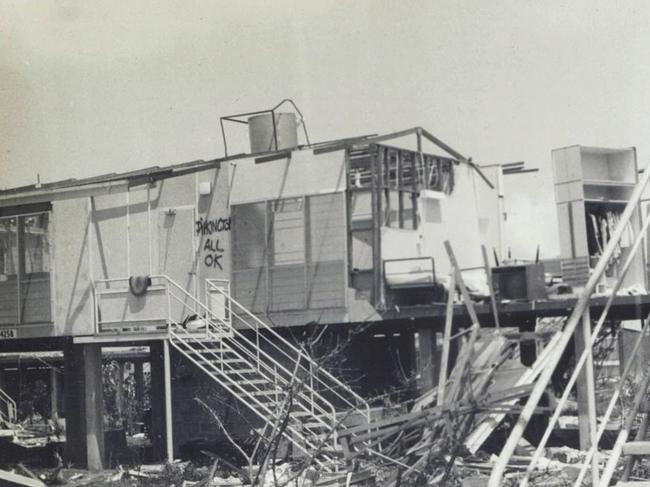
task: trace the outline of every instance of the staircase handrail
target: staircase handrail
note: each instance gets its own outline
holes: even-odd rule
[[[195,306],[193,311],[197,312],[196,307],[200,308],[200,312],[205,314],[206,320],[216,331],[215,335],[221,340],[229,338],[222,335],[223,330],[232,330],[238,337],[247,341],[255,350],[258,355],[255,359],[258,366],[264,366],[263,362],[260,357],[277,362],[259,346],[260,339],[271,346],[282,355],[292,361],[299,360],[304,360],[309,363],[309,369],[299,363],[299,370],[309,373],[310,380],[321,385],[350,408],[362,411],[369,422],[371,415],[369,403],[348,386],[339,380],[302,350],[291,343],[242,305],[221,289],[216,286],[212,288],[222,294],[226,300],[230,316],[229,324],[217,316],[203,303],[168,276],[163,274],[150,275],[151,280],[161,280],[167,283],[168,303],[169,313],[167,323],[167,332],[171,333],[172,329],[171,306],[169,299],[171,295],[170,288],[177,290]],[[248,339],[244,333],[233,326],[234,317],[247,328],[255,332],[255,343]],[[335,413],[335,409],[332,404],[321,395],[316,389],[312,387],[311,396],[319,400]],[[128,282],[128,278],[109,278],[107,279],[97,279],[96,283]],[[287,377],[291,377],[292,373],[278,363]],[[276,339],[282,347],[270,340],[267,334]],[[345,391],[352,399],[344,396],[340,391]],[[233,310],[233,305],[239,308],[239,312]],[[176,297],[184,306],[188,305]],[[286,351],[291,350],[294,356]],[[127,287],[125,293],[129,292]]]
[[[258,346],[259,344],[254,343],[243,334],[233,330],[238,335],[236,340],[232,340],[232,344],[248,355],[251,359],[255,360],[259,373],[261,368],[272,374],[278,370],[285,374],[275,376],[283,381],[282,385],[288,386],[293,373]],[[310,398],[314,406],[324,415],[331,415],[334,423],[336,419],[336,410],[334,406],[316,391],[313,388],[309,391],[311,396]],[[221,328],[213,323],[213,319],[223,322],[224,327],[228,325],[219,318],[202,303],[193,297],[172,280],[167,278],[169,284],[183,292],[186,297],[192,300],[201,307],[206,314],[205,318],[206,324],[211,326],[217,330]],[[207,331],[206,337],[222,341],[231,340],[231,336],[222,336],[214,333],[211,337]],[[255,353],[241,346],[237,340],[242,340],[249,344],[251,347],[255,347]],[[291,357],[287,355],[290,359],[299,361],[310,358],[305,354],[301,353],[296,357]],[[308,369],[298,363],[298,368],[308,372]],[[271,362],[275,366],[275,370],[270,367]],[[173,298],[179,298],[172,293]],[[157,278],[161,276],[152,276],[152,278]],[[271,379],[267,375],[266,379]],[[261,357],[266,360],[260,360]]]
[[[335,384],[339,388],[345,391],[354,398],[355,403],[346,398],[335,389],[328,385],[316,375],[317,382],[321,383],[329,390],[346,403],[353,408],[364,408],[369,421],[370,418],[370,407],[366,400],[337,378],[318,363],[302,350],[291,343],[279,334],[271,327],[224,291],[215,285],[213,289],[223,295],[227,301],[235,304],[246,315],[254,321],[256,325],[255,327],[242,318],[238,320],[259,334],[259,328],[263,329],[295,353],[304,356],[309,363],[316,368],[318,374],[322,374]],[[231,314],[231,323],[233,317],[237,317],[239,313],[235,313],[230,305],[228,309]],[[277,347],[281,352],[290,357],[283,348]],[[266,341],[275,346],[270,340]]]
[[[170,344],[201,369],[210,375],[209,368],[218,371],[219,369],[215,364],[208,362],[202,363],[194,358],[189,354],[173,340],[170,340]],[[295,428],[289,422],[286,429],[293,435],[299,438],[312,448],[316,448],[302,432]],[[233,380],[227,375],[225,375],[231,384],[230,387],[222,383],[222,385],[232,393],[235,394],[233,387],[239,390],[239,393],[244,394],[248,393],[237,382]],[[253,397],[251,399],[256,403],[259,408],[263,410],[268,414],[273,415],[274,411],[270,409],[262,402]],[[210,350],[198,338],[185,330],[184,332],[193,340],[206,350]],[[256,415],[263,419],[268,419],[259,411],[254,408],[251,408]],[[170,331],[170,337],[180,337],[176,331]],[[186,343],[182,340],[177,340],[181,343]],[[206,364],[210,365],[206,369]],[[292,439],[289,434],[289,439]],[[287,435],[287,433],[282,434]]]

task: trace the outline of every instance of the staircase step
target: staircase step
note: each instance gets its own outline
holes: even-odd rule
[[[643,455],[650,455],[650,441],[631,441],[624,444],[622,449],[623,455],[636,455],[634,456]]]
[[[272,387],[274,385],[269,381],[265,379],[247,379],[245,380],[236,380],[235,382],[239,384],[240,385],[250,385],[267,384]]]
[[[213,359],[208,361],[214,364],[229,364],[242,363],[246,364],[250,363],[247,360],[239,358],[229,358],[231,359],[215,360]]]
[[[312,417],[316,415],[316,413],[314,413],[307,411],[301,411],[303,410],[299,411],[293,412],[290,414],[294,417]]]
[[[192,352],[197,353],[231,353],[234,351],[233,350],[229,348],[225,348],[221,346],[209,347],[205,348],[201,346],[200,348],[197,344],[192,347],[198,347],[196,348],[192,348]]]
[[[260,391],[251,391],[250,394],[254,396],[274,396],[276,395],[280,396],[281,392],[273,389],[268,389],[270,390]]]
[[[320,428],[326,429],[328,430],[331,428],[330,425],[326,424],[322,422],[303,422],[305,423],[301,423],[302,427],[311,429]]]
[[[227,373],[232,373],[237,375],[246,374],[256,374],[258,373],[257,370],[250,368],[252,369],[243,369],[237,370],[223,371]]]

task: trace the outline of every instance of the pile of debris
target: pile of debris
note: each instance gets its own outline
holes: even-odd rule
[[[489,455],[479,451],[488,438],[509,414],[518,412],[518,401],[530,393],[532,383],[541,370],[541,363],[529,368],[522,365],[519,359],[519,342],[494,329],[482,334],[478,327],[471,327],[468,331],[454,367],[446,382],[417,399],[406,413],[385,418],[338,432],[338,438],[347,461],[354,461],[370,470],[382,471],[382,485],[453,485],[457,479],[483,474],[490,468]]]

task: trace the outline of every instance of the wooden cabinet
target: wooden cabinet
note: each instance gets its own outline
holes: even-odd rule
[[[561,266],[565,281],[575,286],[583,286],[587,281],[590,269],[594,267],[628,200],[638,179],[636,148],[618,149],[575,146],[557,149],[552,151],[555,197],[558,213]],[[613,285],[628,254],[634,237],[641,229],[641,215],[636,211],[615,254],[614,261],[607,270],[603,283],[608,288]],[[634,286],[645,288],[646,282],[644,256],[639,252],[623,282],[623,288]]]

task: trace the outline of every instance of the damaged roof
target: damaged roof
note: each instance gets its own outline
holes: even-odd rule
[[[312,149],[316,153],[341,150],[361,144],[375,144],[412,135],[416,135],[429,141],[439,148],[446,152],[449,156],[441,156],[452,160],[458,163],[464,163],[472,167],[491,188],[495,187],[471,159],[465,157],[429,132],[421,127],[415,127],[408,129],[384,135],[373,134],[314,143],[306,145],[300,145],[293,149],[282,149],[253,154],[243,153],[231,156],[209,160],[197,160],[165,166],[153,166],[141,169],[120,173],[113,172],[81,179],[71,178],[54,182],[41,184],[35,184],[0,190],[0,202],[13,197],[19,198],[28,194],[32,195],[45,194],[52,191],[115,183],[125,183],[129,186],[137,185],[212,168],[218,167],[225,162],[252,157],[263,158],[282,155],[291,150],[301,150]]]

